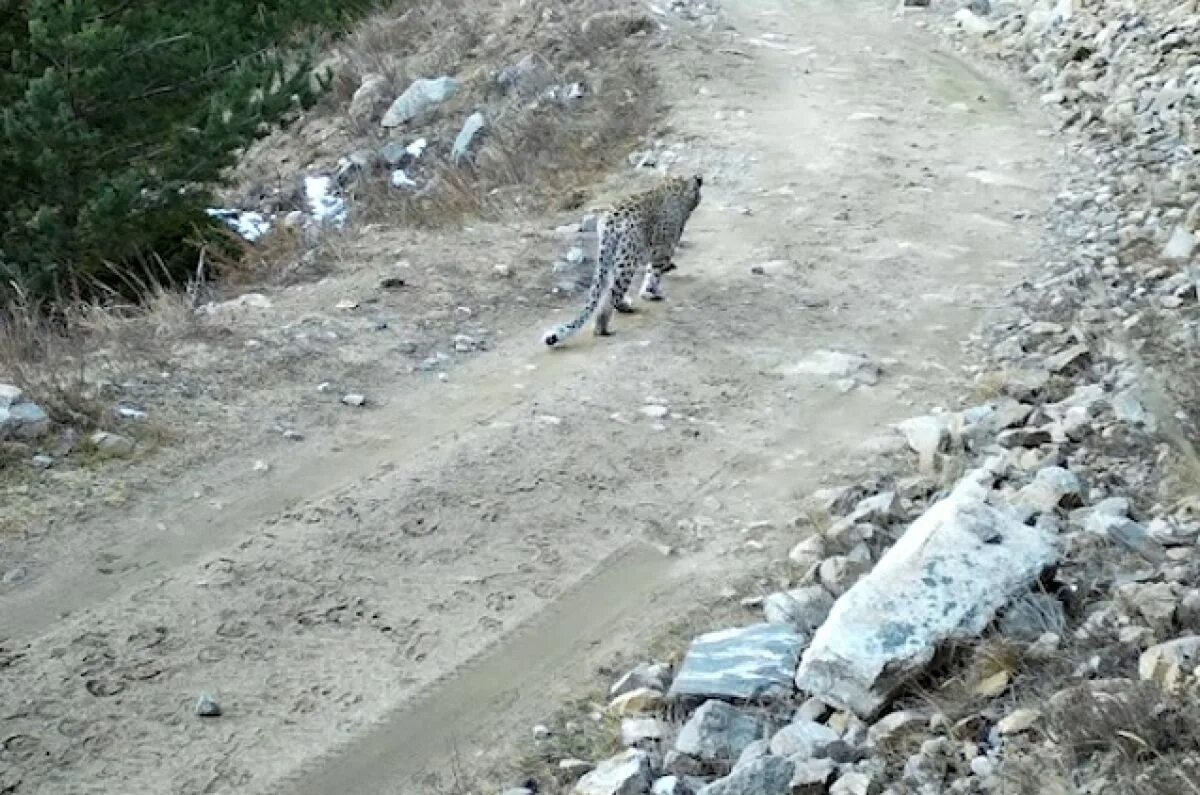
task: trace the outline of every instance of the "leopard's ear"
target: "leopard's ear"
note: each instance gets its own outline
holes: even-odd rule
[[[693,181],[697,189],[702,188],[703,180],[703,176],[697,173],[693,175]]]

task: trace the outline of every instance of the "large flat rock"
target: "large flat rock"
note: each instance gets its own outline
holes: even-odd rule
[[[789,626],[767,623],[713,632],[697,637],[692,643],[668,694],[671,698],[714,698],[736,701],[769,698],[790,694],[793,689],[792,681],[805,639]]]
[[[985,472],[969,474],[948,497],[929,508],[880,560],[873,570],[837,600],[802,658],[795,680],[799,688],[832,705],[851,710],[865,719],[874,716],[902,683],[930,661],[939,645],[949,640],[979,636],[1001,607],[1027,588],[1059,557],[1053,533],[1024,523],[986,504]]]

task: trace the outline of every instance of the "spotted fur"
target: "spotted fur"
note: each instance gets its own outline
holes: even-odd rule
[[[623,199],[601,212],[598,225],[599,253],[595,274],[583,311],[572,320],[546,333],[543,340],[549,346],[557,345],[577,333],[595,313],[595,334],[607,337],[613,311],[631,313],[635,309],[626,294],[638,268],[645,265],[647,269],[640,293],[644,300],[663,300],[661,276],[675,268],[672,259],[685,225],[701,198],[702,176],[675,176],[666,178],[661,184]]]

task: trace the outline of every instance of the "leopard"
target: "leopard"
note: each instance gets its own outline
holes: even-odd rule
[[[646,270],[640,293],[642,300],[661,301],[665,298],[662,286],[662,276],[676,269],[674,257],[686,224],[701,201],[702,174],[667,176],[654,186],[631,194],[598,211],[597,231],[599,246],[596,268],[583,310],[573,319],[546,332],[542,339],[547,346],[558,346],[583,328],[595,313],[594,333],[598,336],[610,336],[613,312],[628,314],[637,311],[626,295],[638,269],[644,265]]]

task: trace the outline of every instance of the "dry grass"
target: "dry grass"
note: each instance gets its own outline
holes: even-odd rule
[[[0,306],[0,382],[12,384],[21,389],[25,397],[41,405],[55,422],[87,429],[100,424],[105,413],[88,376],[90,363],[86,347],[80,335],[68,331],[78,317],[77,310],[67,308],[51,313],[39,303],[18,298]]]
[[[642,140],[662,111],[657,82],[645,58],[658,26],[635,4],[621,0],[505,0],[486,3],[446,0],[419,3],[402,0],[366,19],[356,32],[335,45],[331,92],[303,121],[251,148],[236,181],[254,187],[248,195],[262,195],[264,185],[273,185],[282,202],[294,193],[294,181],[280,175],[307,167],[332,170],[338,158],[352,152],[377,152],[388,142],[406,145],[421,137],[429,143],[425,154],[404,170],[420,187],[392,187],[389,167],[376,163],[349,188],[355,216],[364,221],[438,227],[452,226],[469,217],[497,218],[579,206],[591,185]],[[462,88],[453,98],[403,127],[389,131],[378,124],[386,106],[418,77],[455,76]],[[483,112],[488,125],[470,159],[452,163],[452,145],[466,117],[477,111]],[[381,86],[369,114],[350,115],[351,100],[364,82]],[[582,86],[582,96],[570,98],[571,86]]]

